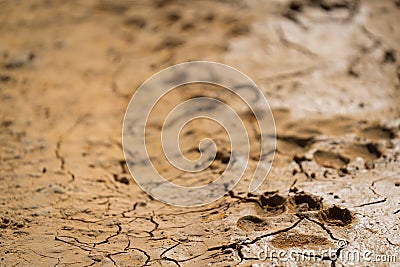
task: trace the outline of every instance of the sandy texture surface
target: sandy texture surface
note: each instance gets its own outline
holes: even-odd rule
[[[262,1],[100,1],[0,1],[0,266],[225,266],[240,265],[269,266],[276,260],[279,265],[289,264],[275,259],[257,260],[260,248],[317,250],[333,249],[338,256],[354,249],[371,251],[375,255],[395,255],[399,265],[400,230],[399,226],[400,206],[400,62],[400,2],[391,0],[300,0],[292,2],[284,0]],[[210,60],[228,64],[247,74],[262,88],[273,110],[277,128],[278,147],[271,173],[256,194],[247,194],[249,174],[233,191],[211,205],[195,208],[179,208],[166,205],[152,199],[137,186],[127,170],[121,146],[121,131],[124,112],[135,89],[152,74],[168,66],[189,60]],[[189,125],[182,139],[189,157],[196,157],[197,140],[210,134],[218,138],[219,155],[211,167],[200,174],[177,176],[156,148],[161,116],[180,101],[200,94],[235,101],[217,88],[195,88],[171,95],[159,107],[149,131],[154,162],[165,175],[178,184],[207,183],[224,169],[230,152],[222,129],[202,121]],[[291,265],[343,266],[349,263],[344,259],[332,260],[326,257],[319,261],[296,262]],[[248,172],[252,171],[260,156],[254,148]],[[393,266],[397,263],[361,262],[355,265]],[[248,114],[242,114],[247,124],[251,130],[255,123]],[[257,133],[250,131],[250,137],[257,146]],[[345,247],[338,249],[337,241],[345,242]]]

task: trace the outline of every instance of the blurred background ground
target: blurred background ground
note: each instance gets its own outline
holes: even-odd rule
[[[399,264],[400,171],[399,167],[400,91],[399,86],[400,2],[392,0],[369,0],[173,1],[103,1],[0,1],[0,266],[141,266],[270,265],[275,260],[281,265],[288,264],[276,259],[255,260],[257,252],[266,245],[272,249],[334,249],[339,256],[354,249],[371,251],[375,255],[396,255]],[[124,112],[135,89],[150,76],[168,66],[190,60],[211,60],[231,65],[251,77],[267,96],[275,116],[278,139],[277,153],[270,175],[255,195],[247,195],[246,189],[258,155],[254,155],[242,184],[216,202],[200,208],[180,208],[168,206],[152,199],[137,186],[127,170],[121,147],[121,131]],[[200,181],[208,181],[224,169],[226,162],[220,157],[212,167],[196,177]],[[292,263],[299,265],[339,266],[348,264],[345,258]],[[189,140],[207,134],[203,123],[193,124],[186,144],[198,147]],[[185,93],[172,95],[167,99],[172,102],[196,95],[200,90],[194,89]],[[164,160],[157,162],[167,175],[170,171]],[[394,265],[394,263],[378,263],[362,262],[356,265]],[[337,240],[346,240],[345,249],[337,249]],[[213,90],[201,90],[205,94],[224,94]],[[151,131],[158,131],[156,122]]]

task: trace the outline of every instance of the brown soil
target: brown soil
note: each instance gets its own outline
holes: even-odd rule
[[[255,246],[277,248],[337,248],[336,241],[343,240],[348,245],[337,254],[361,247],[376,254],[396,255],[399,262],[400,230],[399,226],[400,204],[400,62],[400,3],[393,0],[271,0],[268,4],[255,1],[183,1],[171,0],[131,1],[92,0],[86,1],[40,1],[0,1],[0,266],[226,266],[259,264],[272,265],[271,259],[260,262],[250,250]],[[252,143],[251,159],[244,178],[230,193],[212,204],[196,208],[183,208],[168,206],[151,198],[138,187],[127,169],[121,146],[121,130],[125,110],[136,88],[150,76],[168,66],[191,60],[209,60],[228,64],[245,73],[259,85],[269,100],[277,128],[277,150],[270,174],[259,190],[253,194],[246,193],[251,175],[261,157],[257,152],[259,134],[252,114],[242,113]],[[213,180],[225,169],[231,153],[224,131],[209,122],[194,122],[182,132],[182,145],[188,158],[198,158],[198,140],[211,135],[218,145],[217,159],[206,171],[195,175],[181,174],[167,164],[159,148],[158,134],[164,115],[180,101],[201,95],[217,97],[233,106],[241,106],[240,102],[221,90],[206,86],[169,95],[149,125],[149,149],[157,169],[172,181],[184,185],[204,184]],[[323,258],[319,265],[341,266],[345,262]],[[316,262],[302,262],[301,266],[314,265]]]

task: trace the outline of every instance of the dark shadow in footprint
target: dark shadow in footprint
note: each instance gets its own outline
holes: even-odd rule
[[[343,156],[338,153],[336,153],[328,151],[316,150],[318,151],[314,152],[313,157],[316,163],[324,167],[338,169],[338,170],[346,166],[350,161],[348,158]]]
[[[328,208],[320,212],[324,221],[331,225],[336,225],[343,226],[347,225],[351,223],[353,219],[353,217],[351,213],[348,209],[344,208],[341,208],[335,205],[333,206]]]
[[[286,202],[286,198],[280,195],[275,191],[276,192],[267,192],[263,193],[260,197],[260,202],[263,209],[262,213],[266,216],[274,216],[278,215],[282,213],[286,210],[286,205],[285,207]]]
[[[366,138],[376,140],[388,140],[396,138],[396,134],[392,129],[379,125],[374,125],[362,129],[359,134],[363,137]]]
[[[290,202],[291,206],[292,209],[297,212],[303,212],[320,210],[322,207],[322,198],[320,197],[315,196],[303,192],[299,192],[290,198]]]
[[[277,138],[278,143],[277,144],[277,151],[283,154],[289,155],[293,155],[306,151],[314,142],[314,138],[312,137],[303,137],[291,135],[292,136],[282,136],[278,135]]]
[[[381,157],[383,153],[382,152],[378,145],[379,144],[372,143],[368,143],[366,144],[349,144],[349,145],[345,147],[345,153],[351,158],[361,157],[365,160],[375,160]]]
[[[251,215],[247,215],[245,216],[240,218],[237,222],[237,227],[242,230],[247,231],[263,231],[268,229],[268,223],[263,219],[256,216]]]

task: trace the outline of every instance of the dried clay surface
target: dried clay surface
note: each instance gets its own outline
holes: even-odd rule
[[[278,265],[318,266],[341,266],[349,264],[340,256],[351,250],[371,251],[375,255],[397,255],[397,263],[357,262],[357,266],[394,266],[400,264],[400,167],[400,2],[392,0],[367,0],[177,1],[173,0],[131,1],[52,1],[0,1],[0,266],[270,266],[276,261]],[[126,166],[121,145],[121,132],[125,109],[136,88],[150,76],[166,67],[190,60],[211,60],[231,65],[251,77],[267,97],[274,114],[277,131],[277,149],[271,173],[257,192],[247,194],[251,174],[260,158],[257,152],[257,125],[250,113],[240,114],[248,128],[252,147],[248,169],[239,185],[215,203],[195,208],[181,208],[166,205],[149,197],[133,180]],[[181,141],[188,158],[198,158],[198,140],[211,134],[218,145],[217,159],[209,168],[198,174],[177,174],[162,155],[159,145],[159,132],[163,118],[176,103],[200,95],[217,97],[233,106],[241,104],[220,88],[194,86],[167,95],[155,113],[148,128],[149,151],[156,167],[173,182],[184,185],[204,184],[214,179],[225,169],[230,153],[226,133],[217,125],[201,120],[187,125],[182,132]],[[259,259],[259,251],[266,246],[271,250],[316,250],[318,261],[283,262],[276,258]],[[337,260],[317,254],[328,248],[334,249]]]

